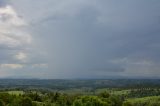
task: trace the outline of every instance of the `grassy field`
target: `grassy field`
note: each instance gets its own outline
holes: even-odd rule
[[[102,92],[106,92],[105,91],[111,94],[118,95],[123,95],[127,94],[132,90],[127,89],[129,90],[125,90],[113,89],[104,88],[102,89],[97,89],[95,92],[95,94],[98,94]]]
[[[148,97],[138,98],[134,98],[128,99],[123,103],[126,104],[130,104],[130,106],[149,106],[147,105],[152,106],[160,106],[160,96],[150,96]]]
[[[135,98],[127,99],[127,101],[135,103],[133,102],[140,102],[144,101],[142,102],[157,100],[155,101],[160,101],[160,96],[148,96],[150,97],[137,98]]]
[[[12,95],[21,95],[25,93],[22,91],[8,91],[6,92]]]

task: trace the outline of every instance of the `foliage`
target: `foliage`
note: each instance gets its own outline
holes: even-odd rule
[[[0,102],[0,106],[4,106],[4,103],[1,99]]]
[[[11,80],[4,80],[6,81],[4,85],[5,86],[1,85],[2,86],[0,94],[0,106],[160,106],[160,85],[159,80],[155,80],[151,81],[145,80],[140,81],[138,80],[132,81],[134,80],[74,80],[40,80],[33,80],[30,82],[28,82],[32,80],[17,80],[17,85],[19,84],[24,86],[22,86],[18,87],[20,88],[14,88],[14,86],[10,88]],[[25,82],[29,85],[24,85],[21,83]],[[149,85],[150,83],[151,82],[154,84]],[[154,85],[158,83],[159,85]],[[1,81],[0,79],[0,83],[2,83]],[[13,79],[13,83],[15,83],[14,81]]]
[[[109,106],[108,102],[106,101],[101,100],[103,99],[96,97],[98,96],[84,96],[80,97],[79,99],[77,99],[73,102],[73,106]]]

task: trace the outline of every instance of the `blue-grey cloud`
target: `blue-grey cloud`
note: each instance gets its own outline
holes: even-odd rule
[[[6,5],[6,0],[0,0],[0,7]]]
[[[48,68],[44,72],[40,71],[38,75],[36,76],[37,71],[32,71],[34,77],[57,78],[81,78],[88,77],[93,78],[97,77],[120,76],[128,77],[141,76],[151,77],[155,76],[159,77],[160,74],[159,69],[160,60],[159,56],[160,50],[160,42],[159,44],[160,36],[160,13],[159,15],[160,7],[160,2],[157,0],[153,1],[147,0],[132,0],[130,1],[126,0],[118,1],[100,0],[102,1],[94,0],[70,0],[66,1],[50,0],[43,1],[43,0],[36,1],[30,0],[17,0],[16,2],[12,1],[10,3],[15,9],[17,13],[29,24],[28,29],[31,33],[34,43],[30,49],[27,53],[29,60],[28,64],[41,64],[48,63]],[[27,69],[25,66],[24,70],[37,70],[28,67]],[[23,76],[28,72],[24,71]],[[2,49],[4,46],[0,46]],[[45,76],[41,75],[45,73]],[[5,54],[4,52],[1,56]],[[9,60],[6,59],[2,61]]]

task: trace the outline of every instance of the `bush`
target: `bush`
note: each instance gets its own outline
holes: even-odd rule
[[[30,98],[26,97],[22,98],[22,99],[20,103],[21,106],[32,106],[32,102]]]
[[[5,106],[3,101],[0,99],[0,106]]]
[[[73,106],[109,106],[109,104],[101,99],[102,98],[98,98],[97,96],[83,96],[77,99],[73,102]]]

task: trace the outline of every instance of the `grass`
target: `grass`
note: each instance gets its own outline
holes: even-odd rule
[[[36,104],[38,106],[44,106],[48,103],[46,102],[44,102],[32,101],[32,103]],[[57,105],[53,103],[49,103],[49,105],[47,105],[48,106],[57,106]]]
[[[102,92],[106,91],[111,94],[116,95],[124,95],[128,94],[131,90],[121,90],[113,89],[103,88],[105,89],[100,89],[96,90],[96,94],[98,94]]]
[[[132,102],[138,102],[145,101],[143,102],[147,101],[151,101],[156,100],[160,101],[160,96],[148,96],[150,97],[137,98],[132,98],[127,100],[127,101]]]
[[[123,103],[125,104],[129,104],[127,103],[131,104],[128,106],[160,106],[160,96],[151,96],[147,97],[139,98],[134,98],[128,99]]]
[[[6,92],[12,95],[21,95],[25,93],[22,91],[8,91]]]

